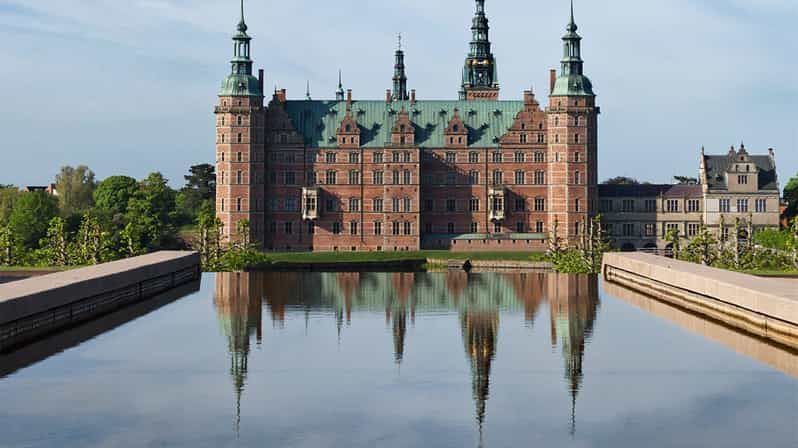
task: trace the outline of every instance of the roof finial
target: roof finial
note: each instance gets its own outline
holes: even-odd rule
[[[344,87],[342,85],[342,71],[343,70],[339,69],[339,77],[338,87],[340,88]]]
[[[402,36],[401,32],[399,32],[397,38],[398,36],[398,51],[401,51],[402,49]]]
[[[309,80],[307,80],[306,91],[306,99],[308,100],[312,100],[310,89],[310,85]]]
[[[567,31],[572,32],[576,32],[578,28],[578,27],[575,22],[574,15],[574,13],[573,0],[571,0],[570,5],[570,21],[567,27]]]
[[[240,21],[238,25],[238,30],[241,32],[246,32],[248,28],[245,22],[244,15],[244,0],[240,0]]]

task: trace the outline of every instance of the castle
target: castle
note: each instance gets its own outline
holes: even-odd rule
[[[242,0],[241,17],[235,36],[231,73],[224,79],[216,108],[217,210],[226,240],[242,238],[239,222],[250,223],[242,231],[268,251],[388,251],[425,249],[478,250],[543,250],[555,225],[559,236],[569,241],[577,241],[591,218],[599,213],[598,159],[598,108],[591,81],[584,73],[580,38],[572,9],[564,37],[560,72],[551,69],[548,104],[543,108],[532,91],[523,92],[519,100],[500,100],[497,61],[492,52],[484,0],[477,0],[471,27],[472,37],[462,71],[458,101],[428,101],[417,98],[415,90],[408,89],[402,45],[396,50],[392,86],[381,100],[358,100],[351,89],[344,90],[340,77],[334,100],[288,99],[285,89],[275,91],[267,106],[264,101],[264,70],[255,77]]]

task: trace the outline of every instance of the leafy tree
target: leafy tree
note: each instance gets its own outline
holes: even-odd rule
[[[163,247],[165,242],[174,240],[176,232],[172,223],[172,218],[175,211],[175,192],[167,184],[167,180],[159,173],[153,173],[140,182],[138,192],[129,200],[127,213],[125,219],[127,223],[123,231],[126,240],[125,249],[128,254],[137,253],[142,250],[149,251],[157,250]]]
[[[14,206],[8,220],[8,225],[11,231],[15,236],[17,243],[25,248],[32,249],[36,248],[40,240],[46,236],[50,221],[59,213],[56,199],[43,192],[30,192],[21,194]]]
[[[788,221],[798,216],[798,175],[795,177],[791,178],[784,189],[783,197],[786,202],[787,200],[788,206],[785,211],[784,216]]]
[[[72,247],[72,257],[75,263],[79,265],[94,265],[103,262],[107,255],[108,243],[107,233],[102,230],[99,220],[90,213],[86,213],[83,218],[75,238],[75,241]]]
[[[681,245],[681,238],[679,230],[677,228],[673,228],[668,230],[664,238],[666,242],[668,242],[672,249],[673,253],[673,258],[678,259],[680,255]]]
[[[711,266],[717,261],[719,256],[718,247],[718,241],[714,234],[702,223],[697,234],[689,241],[687,246],[684,251],[680,251],[678,258],[684,260],[702,264],[706,266]]]
[[[53,266],[68,266],[70,263],[68,238],[66,233],[65,222],[61,217],[56,216],[50,220],[46,238],[41,242],[40,246],[44,249],[46,256],[46,264]]]
[[[14,240],[13,235],[9,227],[0,223],[0,265],[11,266],[15,264],[14,254],[15,256],[14,245]]]
[[[14,205],[21,193],[19,191],[16,187],[8,185],[2,185],[0,188],[0,223],[7,223],[9,217]]]
[[[56,177],[55,181],[61,208],[63,216],[82,213],[90,209],[93,204],[93,193],[96,187],[95,174],[87,167],[82,165],[75,168],[68,166],[62,167],[61,171]]]
[[[617,176],[604,181],[603,184],[608,185],[640,185],[640,182],[636,179],[630,177],[622,176]]]
[[[789,242],[789,247],[792,252],[792,260],[794,268],[798,270],[798,217],[793,219],[793,223],[791,229],[790,229],[792,236]]]
[[[202,265],[208,270],[213,270],[218,266],[219,260],[222,255],[222,249],[221,245],[223,224],[220,219],[216,217],[212,206],[207,201],[201,209],[197,220],[199,233],[199,240],[195,249],[200,253]]]
[[[185,176],[186,184],[177,195],[176,202],[177,209],[180,215],[188,221],[193,221],[198,215],[200,208],[204,202],[208,201],[215,200],[216,182],[215,168],[212,165],[206,164],[191,166],[189,175]]]
[[[129,200],[137,193],[139,185],[135,179],[125,176],[112,176],[100,182],[93,194],[93,197],[97,211],[103,213],[112,218],[118,215],[124,215],[127,211]]]
[[[677,184],[684,185],[694,185],[698,184],[698,179],[694,177],[680,176],[674,176],[674,180]]]

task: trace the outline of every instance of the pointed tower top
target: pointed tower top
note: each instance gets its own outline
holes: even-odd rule
[[[248,28],[245,22],[244,15],[244,0],[241,0],[240,5],[241,16],[240,17],[240,21],[238,25],[238,31],[244,33],[246,32]]]
[[[399,32],[397,37],[398,39],[398,44],[397,51],[402,51],[402,36],[401,32]]]
[[[306,91],[306,99],[308,100],[312,100],[309,80],[307,80]]]
[[[339,101],[343,101],[345,98],[345,92],[342,83],[342,72],[339,68],[338,85],[336,92],[336,100]]]
[[[573,0],[571,0],[570,5],[570,19],[569,23],[566,28],[568,32],[573,33],[574,33],[578,30],[578,26],[576,25],[574,17],[574,13]]]

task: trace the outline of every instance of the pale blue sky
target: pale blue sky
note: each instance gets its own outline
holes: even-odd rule
[[[222,78],[229,72],[230,38],[238,19],[238,0],[0,0],[0,90],[3,137],[0,183],[41,184],[49,182],[62,165],[88,164],[100,178],[119,173],[139,177],[158,169],[179,186],[189,165],[214,161],[213,103]],[[668,182],[673,174],[697,175],[699,147],[704,144],[709,152],[722,153],[743,141],[752,152],[762,153],[774,146],[782,185],[798,170],[798,3],[794,0],[576,0],[576,18],[583,38],[583,55],[603,112],[600,121],[600,178],[627,175],[655,182]],[[276,85],[288,89],[289,98],[302,98],[309,79],[314,98],[332,98],[339,68],[343,69],[345,88],[352,88],[356,99],[379,99],[390,86],[396,33],[403,32],[410,87],[417,89],[420,99],[456,98],[475,2],[468,0],[290,0],[247,0],[247,16],[257,67],[265,68],[268,88]],[[558,67],[568,10],[568,0],[546,2],[486,0],[503,99],[520,99],[522,90],[532,85],[542,101],[547,93],[548,68]]]

